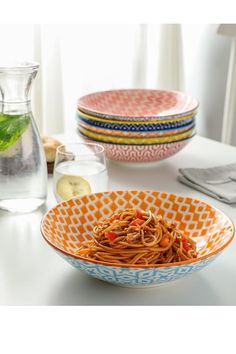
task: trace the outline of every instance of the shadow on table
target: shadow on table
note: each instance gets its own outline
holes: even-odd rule
[[[122,188],[122,186],[132,186],[133,189],[137,188],[150,189],[156,189],[160,187],[164,180],[164,182],[176,180],[177,172],[176,167],[171,165],[171,163],[167,161],[160,161],[155,163],[145,164],[129,164],[110,162],[108,170],[112,179],[113,184],[118,185]]]
[[[102,306],[111,305],[145,306],[154,305],[218,305],[219,301],[218,297],[208,284],[201,274],[195,274],[171,283],[171,282],[158,287],[143,289],[126,288],[115,286],[88,276],[73,269],[62,283],[58,284],[52,297],[47,305],[81,305],[79,306],[94,305]]]

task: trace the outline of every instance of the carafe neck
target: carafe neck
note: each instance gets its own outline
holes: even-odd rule
[[[32,83],[34,79],[37,74],[39,65],[36,63],[21,63],[21,64],[10,66],[0,66],[0,112],[6,114],[23,114],[31,111],[31,89]]]

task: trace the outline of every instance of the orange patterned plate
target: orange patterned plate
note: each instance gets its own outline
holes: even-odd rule
[[[51,209],[44,217],[41,224],[41,231],[44,238],[51,247],[60,255],[75,267],[86,272],[92,276],[116,284],[126,286],[154,286],[164,282],[174,280],[201,269],[212,261],[227,247],[234,237],[234,226],[230,219],[221,211],[202,201],[192,198],[159,191],[139,190],[132,190],[128,191],[114,191],[87,195],[62,202]],[[181,230],[193,238],[196,242],[199,255],[197,259],[167,264],[142,266],[138,265],[119,265],[106,263],[98,261],[92,261],[76,255],[76,251],[82,242],[92,238],[92,230],[96,221],[123,209],[132,207],[139,208],[161,214],[165,218],[177,222]]]

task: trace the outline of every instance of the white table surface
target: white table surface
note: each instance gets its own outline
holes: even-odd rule
[[[154,288],[144,289],[132,289],[119,287],[94,279],[75,269],[66,262],[51,249],[42,238],[40,231],[40,222],[43,215],[49,208],[56,204],[52,191],[52,182],[50,177],[48,186],[49,191],[46,205],[34,213],[22,215],[0,215],[0,305],[236,305],[236,244],[235,240],[215,261],[202,271],[189,276],[181,280]],[[167,191],[198,198],[210,203],[228,214],[236,224],[236,206],[229,206],[177,182],[178,167],[207,167],[236,162],[236,148],[229,146],[201,137],[195,137],[189,145],[175,156],[163,161],[147,164],[141,167],[137,165],[108,162],[109,180],[109,189],[153,189]],[[64,137],[64,141],[71,141],[71,138]]]

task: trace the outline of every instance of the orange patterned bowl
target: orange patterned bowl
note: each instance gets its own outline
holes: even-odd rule
[[[116,191],[93,194],[71,199],[58,204],[46,213],[41,224],[41,231],[44,238],[54,250],[74,267],[83,271],[96,278],[118,285],[136,287],[156,286],[162,283],[178,279],[202,269],[210,263],[227,247],[234,237],[234,226],[229,218],[222,212],[200,200],[159,191],[150,191],[133,190],[129,191]],[[106,263],[98,261],[92,261],[76,255],[76,251],[82,242],[91,239],[93,226],[96,221],[122,209],[133,207],[139,208],[161,214],[165,218],[177,222],[181,230],[194,239],[197,244],[198,258],[177,263],[144,266],[136,265],[120,265]]]

